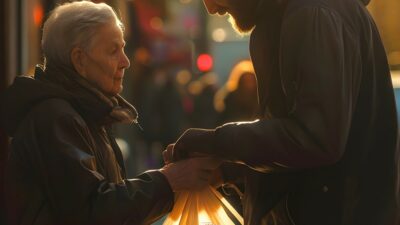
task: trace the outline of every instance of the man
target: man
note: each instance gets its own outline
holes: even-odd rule
[[[116,123],[134,123],[137,119],[136,110],[120,96],[125,69],[129,67],[129,61],[124,52],[123,26],[110,6],[103,4],[96,4],[86,1],[63,4],[53,10],[44,25],[43,31],[42,46],[45,58],[45,68],[37,68],[34,77],[17,77],[13,85],[6,91],[1,109],[3,124],[9,136],[13,137],[5,174],[6,224],[13,225],[18,224],[45,225],[56,224],[93,225],[151,224],[170,211],[176,191],[201,188],[207,185],[211,175],[210,171],[218,166],[218,162],[204,158],[192,159],[169,165],[159,170],[148,171],[132,179],[126,178],[122,155],[112,134],[112,125]]]
[[[384,49],[376,27],[365,6],[367,2],[355,0],[203,0],[210,14],[230,14],[237,30],[251,33],[250,50],[257,77],[259,98],[262,111],[258,121],[226,124],[213,130],[188,129],[174,145],[169,146],[164,154],[166,158],[177,160],[190,156],[194,152],[205,153],[233,162],[244,164],[251,168],[242,175],[245,181],[244,216],[245,224],[312,225],[399,225],[399,153],[397,149],[398,135],[395,103],[389,68]],[[221,168],[228,180],[232,180],[232,169],[239,165],[231,164],[228,170]]]

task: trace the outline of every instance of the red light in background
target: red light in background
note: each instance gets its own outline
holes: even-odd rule
[[[44,15],[44,11],[42,5],[35,5],[34,9],[33,10],[33,14],[34,24],[39,27],[40,26],[41,26]]]
[[[208,54],[201,54],[200,56],[199,54],[197,61],[197,65],[198,69],[202,72],[206,72],[211,70],[213,66],[213,58]]]

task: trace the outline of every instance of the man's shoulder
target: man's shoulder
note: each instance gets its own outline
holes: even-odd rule
[[[347,15],[351,10],[347,9],[343,9],[344,6],[356,5],[354,4],[343,4],[343,0],[290,0],[286,7],[285,13],[284,20],[286,20],[295,16],[300,17],[295,19],[296,21],[300,18],[313,18],[315,19],[323,17],[328,18],[333,18],[337,21],[342,21],[343,15]],[[355,1],[351,0],[349,1]]]
[[[333,5],[331,0],[289,0],[286,9],[286,14],[290,14],[301,9],[308,8],[318,8],[331,9],[335,8]]]
[[[353,9],[357,8],[364,7],[362,0],[288,0],[286,8],[286,13],[299,10],[299,9],[308,8],[321,8],[334,11],[346,11],[349,9]]]
[[[329,5],[330,0],[289,0],[287,5],[289,9],[290,8],[294,8],[311,7],[325,6]]]

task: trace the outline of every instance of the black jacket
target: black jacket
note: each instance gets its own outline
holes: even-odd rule
[[[364,4],[358,0],[289,0],[280,4],[264,0],[258,11],[259,19],[251,35],[250,50],[257,77],[260,103],[263,109],[261,119],[255,122],[227,124],[210,133],[210,144],[216,154],[231,161],[244,163],[255,170],[244,176],[246,187],[244,201],[244,215],[246,224],[259,225],[262,221],[275,219],[279,225],[399,225],[399,170],[398,130],[395,103],[389,68],[384,48],[377,29]],[[270,211],[275,211],[275,217]]]
[[[42,80],[37,74],[36,79],[27,77],[17,77],[14,83],[6,92],[3,101],[3,123],[9,135],[13,137],[5,174],[5,191],[7,224],[14,225],[86,224],[150,224],[165,214],[171,209],[173,202],[173,193],[165,177],[157,171],[148,171],[133,179],[126,179],[121,153],[111,133],[112,120],[108,118],[111,108],[105,104],[89,91],[79,85],[72,85],[67,89],[58,83]]]

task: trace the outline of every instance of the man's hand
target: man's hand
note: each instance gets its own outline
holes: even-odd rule
[[[176,192],[187,190],[199,190],[205,187],[210,184],[215,175],[215,171],[220,165],[222,161],[218,159],[210,157],[200,157],[196,158],[192,158],[184,160],[178,162],[170,163],[162,168],[160,172],[164,174],[169,182],[171,186],[173,191]]]
[[[167,147],[162,153],[163,158],[164,162],[166,165],[175,161],[173,158],[174,152],[174,148],[175,144],[171,144],[167,146]],[[198,152],[195,152],[188,154],[187,158],[204,157],[211,157],[210,155],[203,153]],[[184,159],[183,157],[182,159]]]
[[[192,128],[185,131],[178,140],[175,144],[169,145],[163,153],[164,161],[168,163],[200,155],[212,155],[215,147],[215,143],[214,130],[200,129]]]
[[[173,162],[173,152],[174,144],[171,144],[167,146],[167,147],[162,153],[163,158],[164,162],[166,165]]]

